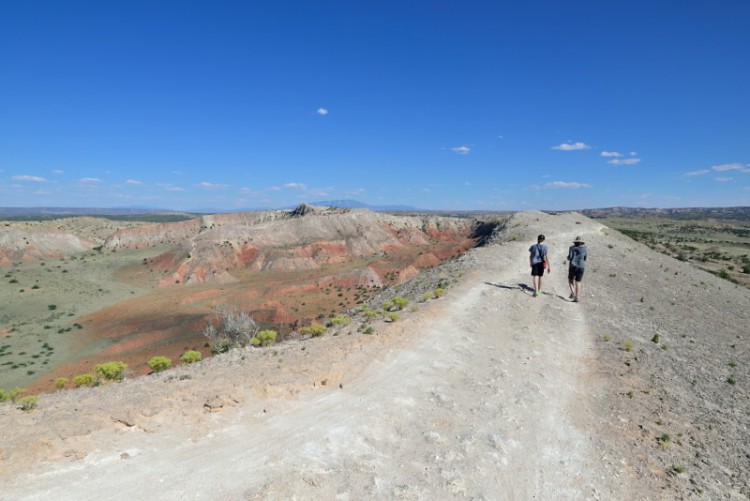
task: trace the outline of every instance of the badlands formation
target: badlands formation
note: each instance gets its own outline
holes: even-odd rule
[[[445,296],[406,309],[398,322],[375,321],[370,336],[358,331],[358,320],[316,339],[293,339],[266,349],[240,349],[187,366],[118,383],[45,395],[34,412],[24,413],[9,405],[0,406],[0,499],[550,499],[747,499],[750,495],[750,426],[748,340],[750,291],[654,251],[581,215],[528,212],[515,215],[482,245],[441,266],[425,270],[382,294],[418,294],[419,283],[450,282]],[[585,239],[590,254],[582,303],[569,303],[564,256],[576,235]],[[531,297],[527,250],[539,232],[547,235],[552,264],[540,297]],[[176,268],[179,280],[228,280],[196,244],[185,251],[206,261]],[[263,260],[303,267],[316,255],[332,260],[331,248],[303,247],[305,252],[280,252]],[[129,245],[126,231],[106,243],[114,249]],[[394,238],[418,238],[420,234],[407,224]],[[252,254],[253,239],[247,238],[239,255]],[[302,226],[289,232],[305,242]]]

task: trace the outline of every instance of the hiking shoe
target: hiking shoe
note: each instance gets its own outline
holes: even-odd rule
[[[579,302],[579,298],[576,296],[574,296],[573,301],[574,302],[578,303]]]
[[[537,290],[535,290],[533,294],[533,297],[537,297],[539,295],[539,291]]]
[[[571,293],[569,297],[569,299],[575,299],[576,295],[575,297],[575,293]]]

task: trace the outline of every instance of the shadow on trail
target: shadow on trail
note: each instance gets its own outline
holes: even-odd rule
[[[519,290],[525,294],[533,296],[534,288],[528,285],[523,283],[519,283],[515,285],[508,285],[490,282],[484,282],[485,285],[487,285],[502,289],[511,290]],[[549,293],[549,292],[542,291],[541,294],[543,296],[549,295],[565,302],[570,302],[570,299],[558,294]]]
[[[525,293],[533,294],[534,290],[531,286],[521,283],[517,284],[514,286],[508,285],[489,282],[483,282],[487,285],[503,289],[510,290],[519,290]]]

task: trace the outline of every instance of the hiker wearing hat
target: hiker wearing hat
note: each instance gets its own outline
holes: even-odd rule
[[[548,256],[548,247],[543,243],[546,236],[539,234],[537,244],[531,246],[529,249],[530,254],[529,259],[531,270],[531,274],[533,278],[534,290],[533,296],[536,297],[541,294],[542,278],[544,274],[545,270],[550,271]]]
[[[570,299],[574,302],[579,302],[582,291],[582,278],[584,273],[587,256],[587,250],[584,242],[579,235],[574,241],[574,245],[570,246],[568,256],[569,267],[568,276],[569,287],[571,292]]]

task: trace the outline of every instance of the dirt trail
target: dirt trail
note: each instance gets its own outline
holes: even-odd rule
[[[131,499],[135,492],[143,499],[394,499],[574,499],[608,497],[597,452],[597,417],[588,411],[596,376],[590,365],[593,340],[586,325],[584,304],[569,304],[562,266],[550,272],[541,297],[533,299],[528,288],[527,242],[485,247],[472,252],[472,265],[447,296],[390,328],[393,343],[363,345],[361,354],[333,367],[331,380],[300,391],[292,398],[261,398],[240,386],[233,387],[240,404],[226,412],[207,414],[181,426],[159,425],[146,434],[137,427],[104,428],[91,435],[91,448],[81,461],[66,459],[37,464],[24,474],[4,481],[3,499]],[[551,249],[552,263],[562,262],[566,248]],[[179,391],[171,396],[180,401]]]

